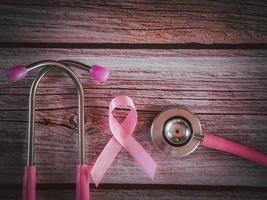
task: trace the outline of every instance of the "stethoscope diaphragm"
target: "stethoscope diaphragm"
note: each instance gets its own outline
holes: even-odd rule
[[[151,135],[154,146],[159,150],[167,155],[183,157],[193,152],[197,148],[201,141],[199,139],[202,135],[202,130],[201,125],[199,119],[195,115],[188,111],[183,109],[177,108],[173,108],[160,113],[154,120],[152,124],[151,131]]]

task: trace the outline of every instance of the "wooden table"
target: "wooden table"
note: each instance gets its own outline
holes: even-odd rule
[[[152,183],[140,167],[125,150],[121,151],[98,189],[91,181],[91,199],[257,199],[267,199],[267,169],[249,161],[221,152],[201,147],[190,156],[182,158],[170,158],[156,151],[151,142],[150,133],[151,122],[158,113],[168,108],[177,107],[185,108],[196,114],[201,120],[204,130],[247,145],[267,154],[267,4],[263,1],[154,1],[144,0],[137,3],[132,1],[116,2],[97,1],[93,3],[82,1],[56,1],[32,3],[24,1],[4,1],[0,6],[0,170],[0,199],[8,200],[20,199],[23,168],[26,162],[26,152],[29,88],[38,70],[33,72],[25,79],[16,83],[8,83],[5,76],[6,71],[11,65],[26,64],[41,60],[71,59],[90,64],[96,63],[108,67],[111,72],[109,81],[103,84],[92,80],[86,72],[76,70],[84,88],[85,96],[87,155],[90,168],[110,138],[108,123],[108,105],[112,98],[118,95],[128,95],[133,99],[138,111],[139,119],[134,136],[145,148],[158,164],[156,176]],[[52,72],[39,86],[37,99],[36,148],[36,164],[38,168],[38,200],[68,200],[75,199],[75,166],[78,160],[77,95],[70,79],[58,72]],[[125,112],[117,111],[115,117],[123,119]]]

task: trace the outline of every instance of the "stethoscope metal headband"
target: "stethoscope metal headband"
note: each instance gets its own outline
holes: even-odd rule
[[[42,70],[38,76],[35,79],[32,84],[30,92],[29,103],[29,119],[28,138],[28,148],[27,161],[27,165],[34,165],[34,152],[35,130],[35,102],[36,92],[39,84],[42,79],[47,73],[55,68],[59,68],[66,72],[68,75],[73,81],[78,92],[78,116],[79,122],[78,121],[79,138],[79,163],[81,164],[85,164],[86,162],[85,150],[84,127],[84,95],[82,86],[78,78],[74,72],[71,69],[64,65],[65,64],[69,64],[73,62],[69,61],[65,62],[67,63],[62,64],[58,62],[50,61],[44,61],[36,63],[35,63],[28,66],[28,70],[30,70],[41,67],[46,66],[51,66]],[[74,65],[78,65],[77,61]]]

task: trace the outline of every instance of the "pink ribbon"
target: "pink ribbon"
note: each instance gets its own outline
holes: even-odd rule
[[[146,152],[144,148],[131,136],[135,128],[137,121],[137,117],[138,115],[133,102],[131,98],[127,96],[116,96],[111,102],[109,106],[109,124],[111,132],[113,135],[112,137],[96,161],[91,171],[91,176],[97,187],[98,186],[105,174],[107,170],[111,165],[117,155],[123,146],[127,151],[128,151],[143,168],[150,178],[153,180],[157,165],[150,155]],[[130,107],[130,111],[124,120],[121,125],[113,116],[112,111],[119,106],[126,106]]]

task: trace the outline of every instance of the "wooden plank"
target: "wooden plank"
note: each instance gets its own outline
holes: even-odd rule
[[[225,185],[267,187],[267,182],[266,178],[267,172],[265,168],[253,163],[225,153],[218,152],[200,147],[197,151],[190,156],[180,159],[167,157],[156,151],[152,145],[150,137],[150,126],[153,119],[159,112],[167,108],[176,106],[185,107],[197,114],[202,122],[205,131],[210,131],[230,139],[241,142],[267,154],[267,103],[267,80],[266,55],[267,51],[261,50],[248,51],[244,50],[229,50],[225,51],[209,50],[188,51],[172,50],[105,50],[31,49],[4,49],[0,50],[0,60],[1,72],[5,72],[7,66],[45,59],[61,59],[65,58],[77,60],[87,63],[98,63],[109,67],[111,71],[111,78],[105,85],[91,81],[86,72],[76,71],[80,78],[85,89],[87,148],[88,161],[91,166],[110,138],[108,125],[107,110],[110,100],[117,95],[130,95],[133,99],[139,112],[139,119],[134,136],[147,150],[159,165],[154,182],[150,181],[133,159],[126,151],[122,150],[104,178],[103,183],[123,183],[204,185]],[[76,95],[70,81],[58,73],[52,73],[39,87],[37,101],[36,162],[38,166],[38,183],[73,183],[75,179],[74,171],[77,160],[77,126]],[[30,77],[18,83],[10,84],[5,81],[4,73],[0,73],[0,140],[1,145],[0,170],[0,183],[20,183],[26,152],[27,112],[28,91],[35,73],[31,73]],[[115,116],[121,120],[126,112],[118,111]]]
[[[34,2],[25,0],[21,1],[3,1],[0,5],[0,42],[5,42],[12,43],[16,42],[43,43],[151,43],[159,43],[163,44],[172,43],[194,43],[209,44],[218,43],[229,44],[252,43],[267,43],[267,5],[265,1],[211,1],[174,1],[170,0],[166,1],[151,1],[147,0],[139,1],[95,1],[91,2],[75,1],[50,1]]]
[[[125,189],[122,185],[115,185],[116,189],[91,189],[90,194],[91,198],[95,200],[99,199],[103,200],[116,199],[133,200],[138,198],[144,200],[156,199],[163,200],[175,199],[194,200],[196,199],[201,200],[208,200],[210,199],[223,200],[226,198],[232,200],[240,200],[245,199],[250,200],[258,200],[267,199],[267,192],[262,190],[258,191],[252,190],[248,188],[245,191],[244,189],[240,190],[216,188],[211,188],[198,189],[194,188],[188,189],[182,189],[178,187],[175,190],[173,187],[167,190],[161,189],[160,188],[156,189],[137,189],[133,188],[129,189]],[[55,189],[48,189],[42,188],[37,190],[37,198],[40,200],[71,200],[75,199],[75,193],[74,186],[70,189],[71,188],[65,189],[60,187]],[[15,200],[20,199],[21,191],[18,189],[13,189],[5,188],[5,190],[1,189],[0,188],[1,198],[8,200]]]

